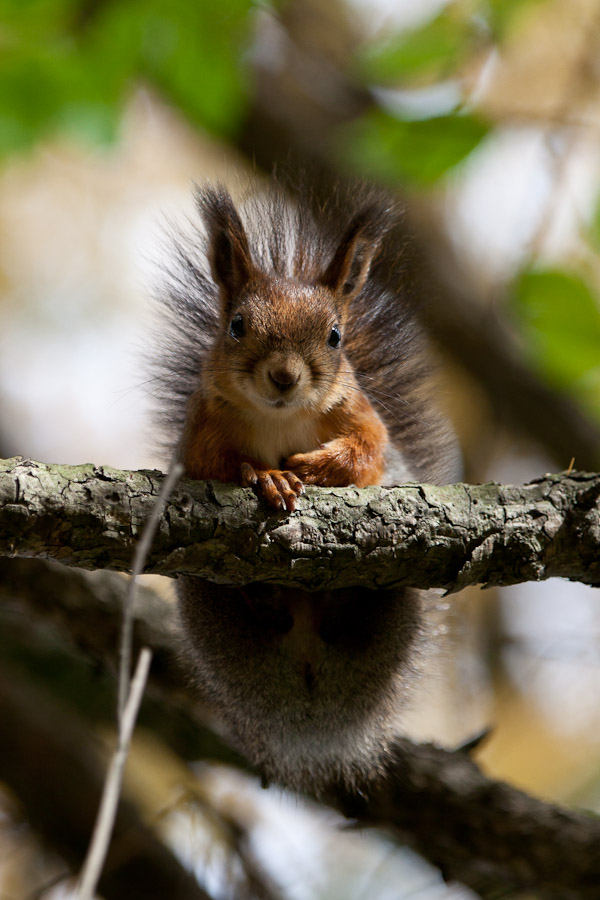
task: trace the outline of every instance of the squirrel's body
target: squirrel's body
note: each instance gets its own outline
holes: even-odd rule
[[[180,439],[186,473],[193,478],[229,481],[253,487],[271,510],[293,510],[304,483],[328,486],[391,484],[409,480],[444,482],[454,475],[456,457],[453,438],[427,390],[427,349],[410,304],[403,295],[402,252],[392,234],[397,215],[381,200],[359,187],[334,193],[328,203],[320,206],[307,194],[290,199],[276,185],[238,212],[224,188],[203,188],[197,197],[205,228],[197,253],[178,247],[178,263],[164,294],[172,331],[158,365],[163,418],[172,442]],[[293,786],[319,788],[337,776],[349,780],[376,774],[393,739],[412,664],[414,645],[422,629],[422,598],[417,591],[374,592],[362,589],[308,592],[258,584],[234,589],[187,577],[177,580],[182,619],[201,686],[235,739],[264,773]]]

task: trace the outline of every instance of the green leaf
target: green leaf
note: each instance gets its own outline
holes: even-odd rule
[[[530,360],[551,385],[558,389],[572,392],[596,417],[600,419],[600,306],[598,298],[580,276],[556,270],[525,272],[515,286],[510,306],[519,323]]]
[[[455,72],[460,61],[466,57],[470,50],[476,33],[472,20],[458,15],[454,10],[444,10],[440,15],[428,22],[420,29],[402,33],[377,44],[370,44],[366,49],[359,63],[362,74],[367,82],[382,84],[395,84],[428,74],[439,79]]]
[[[464,159],[481,141],[489,130],[489,126],[481,120],[470,115],[455,114],[417,121],[402,121],[378,110],[369,113],[348,129],[340,142],[340,151],[345,159],[354,167],[372,176],[392,182],[410,182],[423,186],[433,183]]]
[[[61,130],[94,141],[110,141],[116,136],[122,106],[132,87],[144,80],[155,85],[196,124],[222,135],[230,134],[239,122],[246,100],[246,85],[240,63],[252,0],[223,0],[218,4],[192,2],[188,0],[137,0],[91,4],[86,15],[82,17],[83,3],[69,0],[1,0],[2,16],[0,67],[0,153],[22,149]]]
[[[107,72],[85,45],[84,36],[74,33],[74,18],[77,8],[70,0],[27,0],[21,4],[4,0],[4,51],[0,56],[0,152],[20,150],[58,131],[65,131],[97,141],[111,138],[115,135],[121,96]]]
[[[60,34],[72,19],[77,6],[72,0],[0,0],[0,19],[2,23],[2,39],[3,47],[18,44],[26,46],[40,45],[51,37]]]
[[[155,85],[194,122],[214,132],[224,135],[231,133],[239,120],[246,101],[246,90],[243,70],[239,63],[249,22],[252,0],[223,0],[218,4],[190,2],[186,0],[130,0],[126,3],[110,4],[102,18],[95,25],[95,50],[103,59],[109,59],[122,76],[141,76]]]
[[[497,39],[502,40],[514,29],[518,28],[519,24],[534,6],[547,2],[547,0],[483,0],[482,6],[485,17],[493,34]]]

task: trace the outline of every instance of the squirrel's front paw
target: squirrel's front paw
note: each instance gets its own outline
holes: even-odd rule
[[[353,482],[351,474],[347,472],[336,457],[322,447],[320,450],[313,451],[306,453],[298,453],[291,456],[285,461],[285,466],[295,473],[304,483],[322,486],[344,486]]]
[[[244,462],[241,466],[241,482],[243,486],[252,487],[258,496],[263,498],[270,506],[276,509],[286,509],[292,512],[295,508],[297,496],[303,492],[303,485],[301,480],[293,473],[289,471],[271,470],[256,470],[250,463]]]

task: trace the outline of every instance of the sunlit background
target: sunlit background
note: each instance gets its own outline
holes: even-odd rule
[[[441,229],[480,305],[504,321],[523,358],[552,389],[570,398],[595,427],[600,427],[600,204],[600,3],[596,0],[395,0],[223,2],[72,0],[1,0],[0,16],[0,456],[21,455],[46,462],[109,464],[121,468],[161,467],[153,440],[141,354],[147,343],[151,299],[169,228],[193,217],[192,182],[220,178],[236,192],[288,154],[377,179],[402,193],[415,219]],[[477,757],[487,772],[543,797],[600,811],[600,608],[597,591],[575,584],[553,581],[449,597],[448,645],[406,719],[410,734],[454,746],[488,725],[494,729]],[[250,836],[248,854],[280,898],[456,898],[472,896],[466,889],[445,886],[438,873],[381,839],[343,831],[337,822],[236,772],[199,763],[193,772],[155,736],[140,733],[130,767],[130,794],[215,897],[242,896],[227,823],[239,823]],[[501,402],[438,337],[444,402],[462,441],[466,480],[519,482],[568,467],[572,460],[507,423],[498,412]],[[8,794],[0,818],[0,897],[66,899],[70,885],[63,862],[41,847],[16,799]]]

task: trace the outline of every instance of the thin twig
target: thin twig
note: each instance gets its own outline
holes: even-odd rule
[[[113,755],[104,785],[100,806],[88,852],[83,866],[79,884],[76,893],[77,900],[90,900],[94,895],[104,862],[112,833],[118,805],[124,769],[135,722],[144,691],[152,657],[151,651],[144,646],[140,653],[126,704],[121,717],[117,747]]]
[[[143,570],[162,511],[176,483],[183,473],[183,467],[179,461],[177,450],[135,550],[129,587],[124,606],[120,640],[118,698],[118,742],[108,770],[93,834],[83,867],[76,895],[77,900],[91,900],[101,874],[113,830],[120,794],[123,775],[135,722],[147,680],[152,654],[149,648],[143,647],[140,653],[134,677],[130,682],[130,676],[133,636],[133,615],[137,578]]]
[[[140,540],[135,549],[132,568],[132,576],[129,583],[129,588],[123,612],[123,617],[120,641],[118,699],[118,716],[120,721],[128,698],[131,664],[133,623],[133,614],[137,577],[142,573],[163,507],[168,499],[175,485],[183,473],[183,465],[177,460],[178,450],[173,459],[149,518],[145,526]]]

